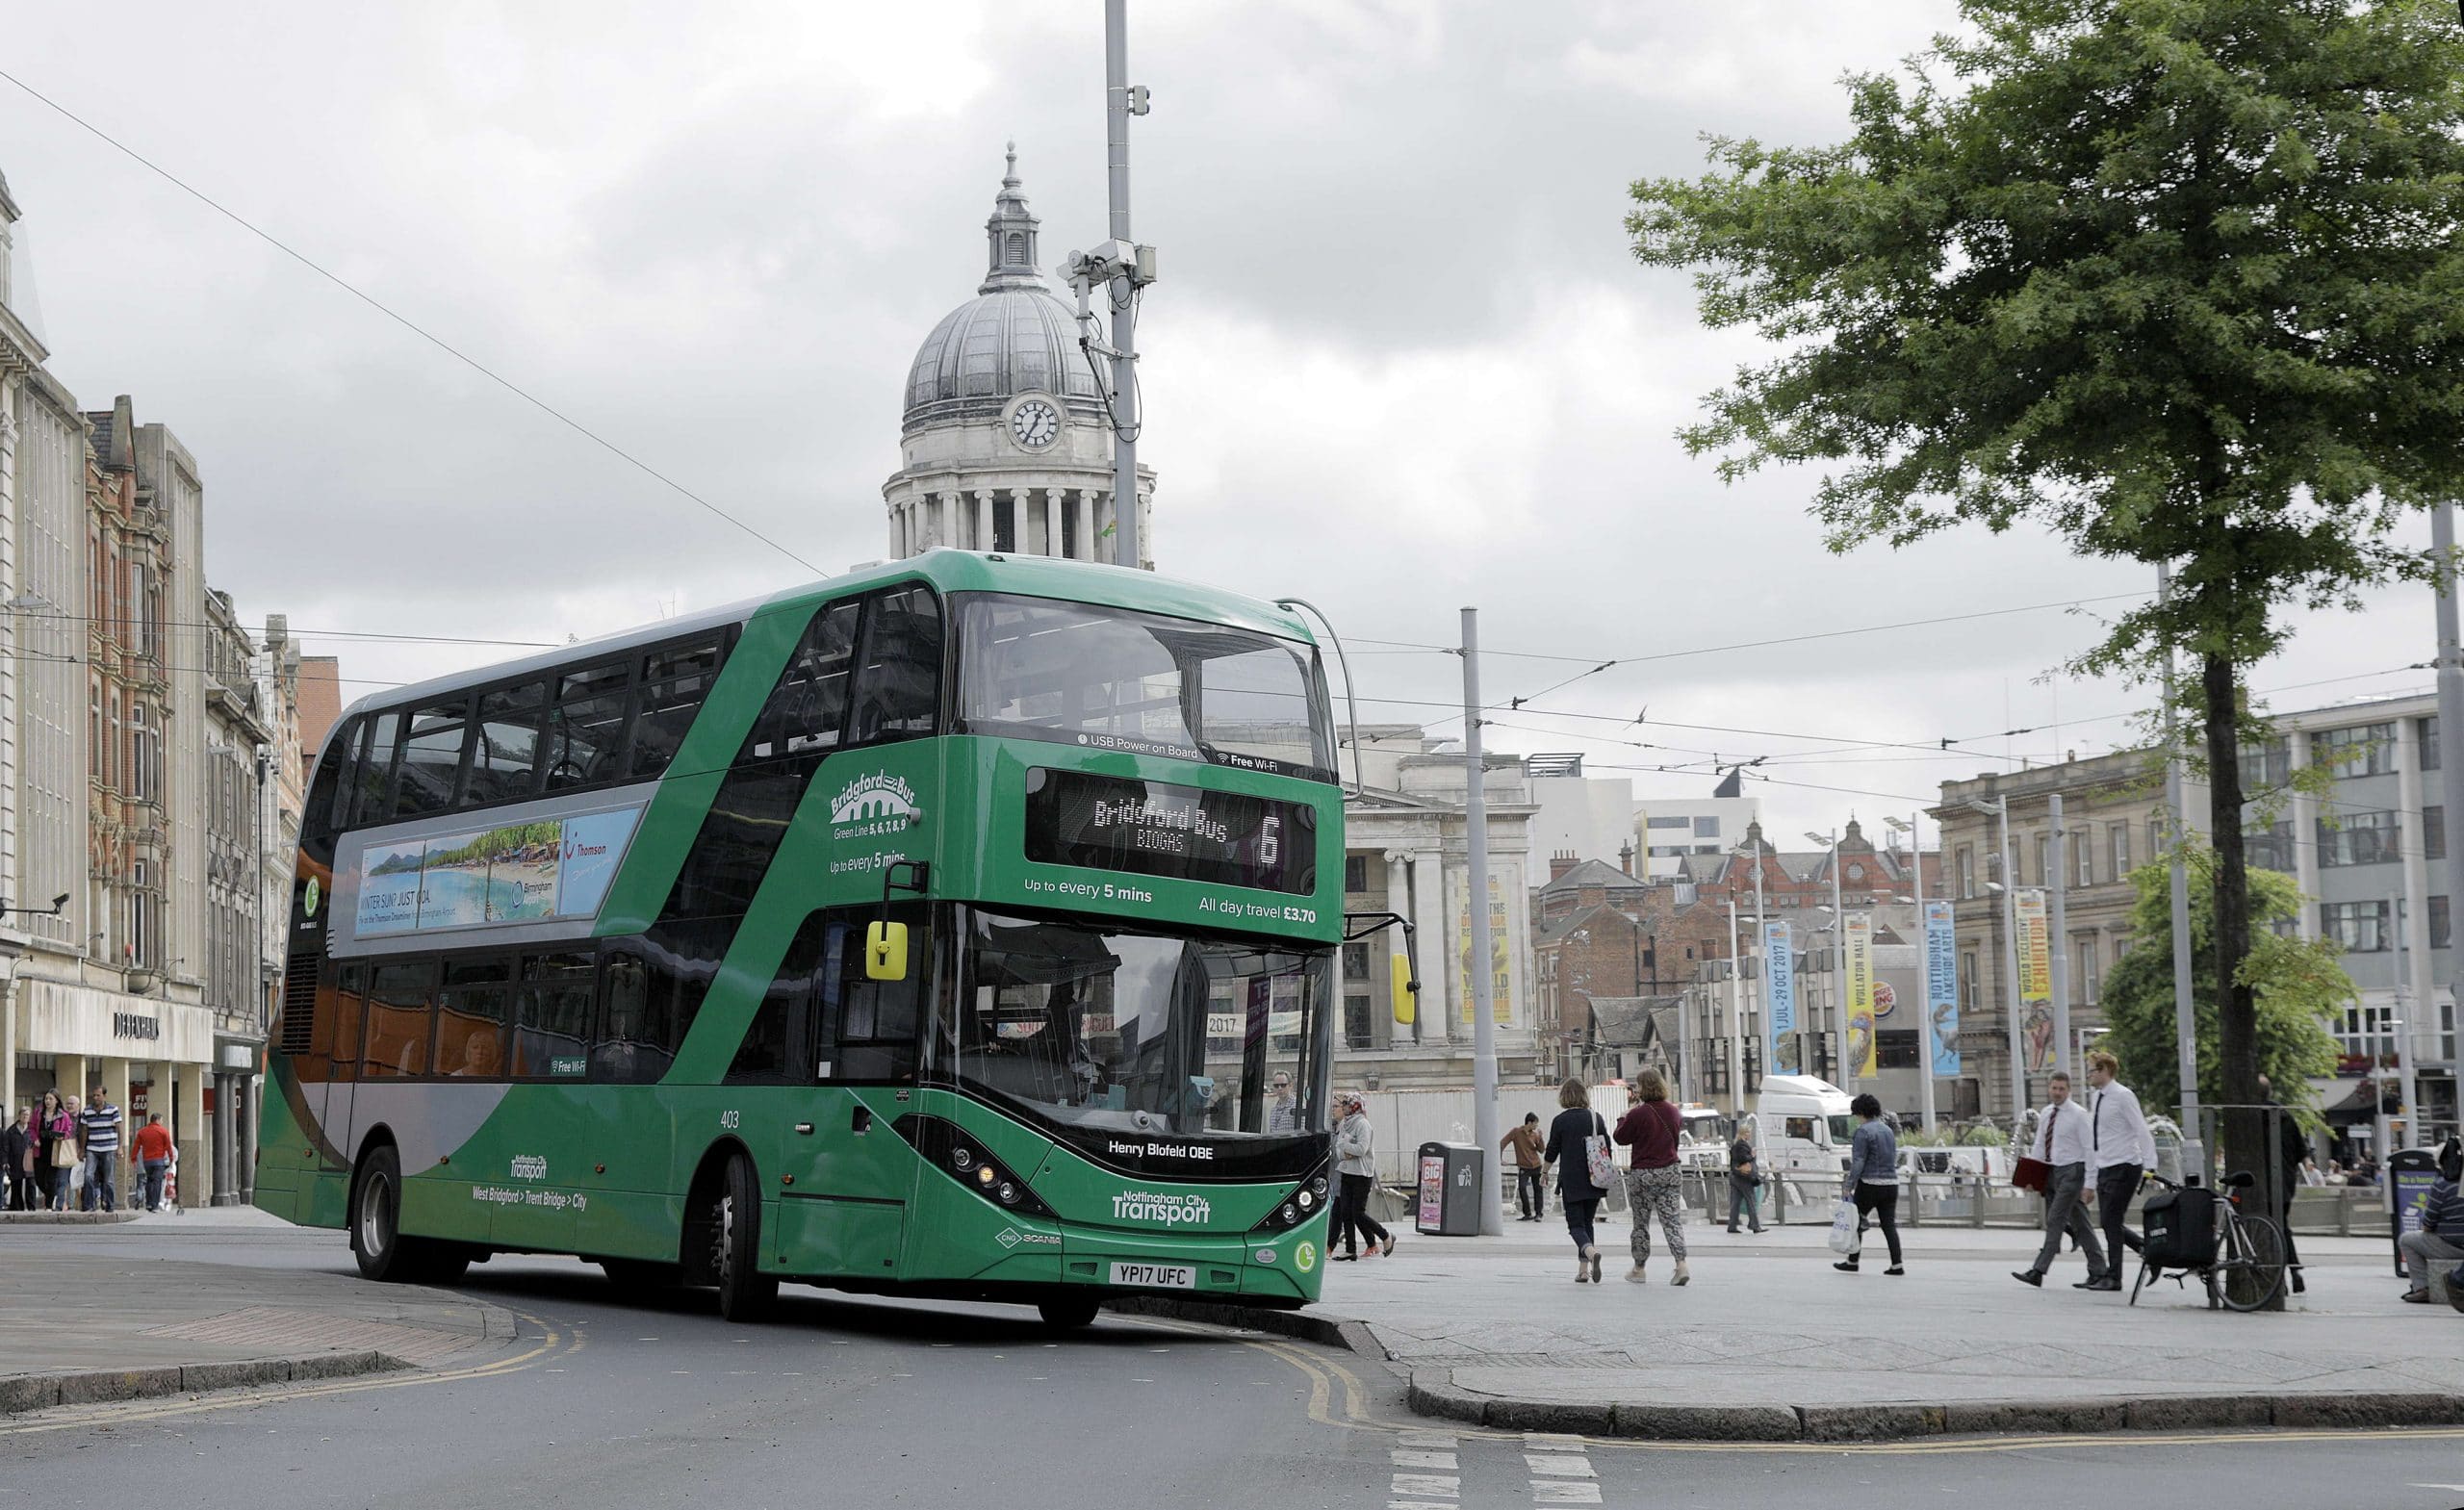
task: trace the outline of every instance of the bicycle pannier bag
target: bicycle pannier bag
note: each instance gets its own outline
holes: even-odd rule
[[[2213,1261],[2216,1249],[2215,1191],[2200,1186],[2177,1190],[2166,1190],[2146,1200],[2143,1215],[2145,1263],[2161,1269],[2194,1269]]]

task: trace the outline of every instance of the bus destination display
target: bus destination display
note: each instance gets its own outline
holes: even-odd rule
[[[1038,768],[1027,773],[1026,857],[1035,861],[1305,894],[1315,887],[1316,841],[1314,810],[1302,805],[1173,784]]]

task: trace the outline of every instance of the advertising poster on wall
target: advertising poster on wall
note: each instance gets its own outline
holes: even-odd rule
[[[1871,914],[1860,913],[1849,916],[1844,929],[1844,954],[1848,1014],[1848,1041],[1845,1062],[1851,1075],[1870,1078],[1877,1074],[1875,986]]]
[[[1493,1021],[1505,1026],[1512,1021],[1509,911],[1503,887],[1494,868],[1487,880],[1490,927]],[[1474,1021],[1473,928],[1467,871],[1449,870],[1449,886],[1454,891],[1458,985],[1457,1023],[1468,1030]]]
[[[1769,1063],[1786,1072],[1795,1072],[1794,1037],[1798,1024],[1790,925],[1784,921],[1770,921],[1763,924],[1763,951],[1767,992],[1766,1014],[1771,1045]]]
[[[1938,1077],[1958,1077],[1962,1072],[1962,1058],[1957,1046],[1959,1030],[1953,905],[1947,901],[1927,901],[1924,906],[1925,1003],[1933,1074]]]
[[[360,857],[354,934],[361,938],[594,915],[604,897],[640,815],[636,807],[438,836],[411,843],[369,846]]]
[[[2040,889],[2022,890],[2016,898],[2023,1063],[2029,1073],[2042,1073],[2052,1068],[2054,1026],[2051,1005],[2050,963],[2046,893]]]

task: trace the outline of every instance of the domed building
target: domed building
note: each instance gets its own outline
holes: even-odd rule
[[[975,297],[940,320],[916,352],[905,388],[901,467],[885,484],[890,555],[902,558],[939,546],[1104,561],[1115,558],[1114,437],[1089,356],[1081,347],[1075,310],[1039,270],[1039,226],[1021,192],[1014,146],[987,230],[987,272]],[[1141,566],[1152,569],[1151,470],[1139,470]]]

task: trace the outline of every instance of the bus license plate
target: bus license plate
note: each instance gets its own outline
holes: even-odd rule
[[[1111,1265],[1111,1284],[1119,1287],[1194,1289],[1196,1284],[1193,1266],[1146,1263],[1116,1262]]]

